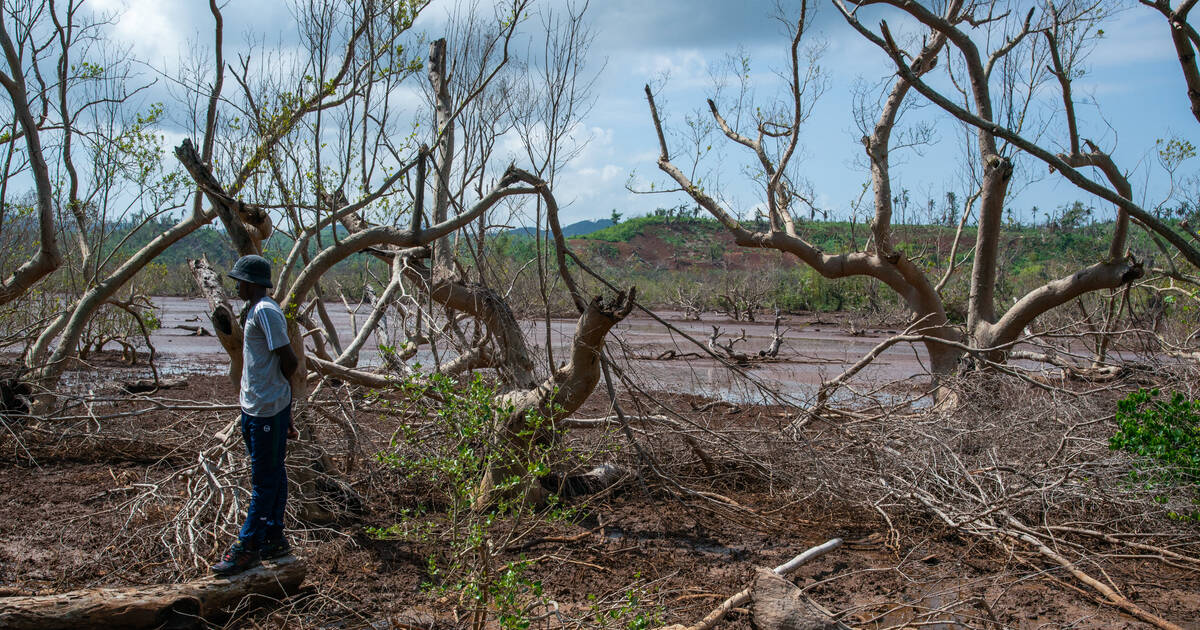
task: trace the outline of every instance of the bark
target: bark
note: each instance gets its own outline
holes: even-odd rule
[[[1172,41],[1176,49],[1178,59],[1185,82],[1187,95],[1193,115],[1200,122],[1200,70],[1197,65],[1196,52],[1197,39],[1196,32],[1188,22],[1188,14],[1197,2],[1193,0],[1184,0],[1176,10],[1172,11],[1169,2],[1158,0],[1153,5],[1167,18]],[[1146,0],[1142,0],[1143,4],[1151,4]]]
[[[1025,328],[1038,316],[1083,294],[1099,290],[1116,288],[1144,276],[1143,265],[1130,258],[1116,263],[1097,263],[1071,275],[1051,282],[1030,292],[1019,300],[994,324],[982,324],[973,336],[979,347],[988,348],[1008,344],[1016,340]]]
[[[394,386],[396,384],[394,380],[384,375],[364,371],[340,365],[332,361],[328,361],[311,355],[307,360],[315,372],[326,376],[372,389],[382,389]]]
[[[0,72],[0,82],[9,94],[15,115],[23,132],[27,146],[29,166],[35,182],[39,224],[38,251],[32,258],[21,265],[7,278],[0,282],[0,305],[6,304],[22,296],[37,282],[57,269],[63,260],[57,244],[54,216],[53,189],[43,152],[39,130],[30,110],[21,58],[9,35],[7,23],[0,24],[0,45],[13,76]]]
[[[126,628],[188,628],[202,626],[205,619],[220,619],[249,596],[276,599],[286,597],[297,592],[306,575],[305,562],[293,557],[286,557],[276,562],[227,578],[209,577],[178,584],[115,588],[96,588],[51,595],[0,598],[0,627],[12,630],[54,630]]]
[[[751,589],[751,610],[754,626],[760,630],[838,630],[849,629],[846,625],[831,618],[827,612],[805,595],[799,588],[772,571],[759,567],[756,571],[755,579]]]
[[[452,113],[452,107],[449,91],[449,78],[446,71],[446,39],[437,39],[430,44],[428,77],[434,92],[435,120],[437,135],[437,167],[435,173],[435,186],[431,221],[434,225],[447,221],[450,191],[451,164],[453,160],[455,128]],[[444,273],[452,273],[453,248],[450,242],[435,242],[433,247],[434,253],[433,269],[435,278]],[[419,222],[414,220],[416,231],[419,231]]]
[[[971,279],[968,306],[967,330],[974,331],[981,325],[995,321],[995,289],[997,269],[997,260],[1005,197],[1013,170],[1012,162],[1007,158],[993,153],[984,157],[984,175],[981,189],[979,221]]]
[[[209,304],[210,309],[209,318],[218,339],[230,358],[228,377],[235,387],[240,387],[243,362],[243,328],[237,316],[225,295],[218,272],[213,268],[204,254],[200,260],[188,259],[188,265],[199,288]]]
[[[262,242],[270,235],[273,225],[269,214],[262,209],[244,203],[228,195],[213,176],[210,167],[202,161],[190,139],[185,139],[175,150],[175,155],[188,172],[209,201],[229,236],[239,256],[262,253]]]
[[[520,497],[535,504],[545,498],[545,491],[527,472],[524,456],[537,447],[547,446],[553,441],[553,424],[574,413],[593,391],[601,375],[600,362],[606,336],[610,329],[628,315],[635,301],[636,291],[632,288],[628,294],[620,293],[609,303],[595,296],[577,322],[570,361],[537,387],[504,395],[498,401],[509,410],[501,420],[501,447],[509,450],[485,474],[476,493],[473,508],[481,511],[493,507],[499,500]],[[500,484],[515,476],[525,481],[499,490]],[[530,415],[540,418],[543,423],[536,427],[529,426]]]
[[[892,197],[891,193],[889,151],[891,135],[904,100],[912,86],[901,78],[895,82],[887,98],[871,136],[862,138],[871,166],[875,211],[875,218],[871,227],[874,236],[876,252],[881,256],[890,257],[895,254],[890,231],[892,212]],[[943,34],[935,32],[913,63],[914,73],[925,74],[936,66],[938,55],[946,40]],[[956,10],[961,1],[957,0],[950,6],[950,11]]]

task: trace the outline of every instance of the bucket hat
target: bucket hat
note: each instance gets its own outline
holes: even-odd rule
[[[272,288],[271,275],[271,266],[269,261],[261,256],[255,255],[246,255],[237,260],[232,269],[227,275],[232,278],[259,285],[268,288]]]

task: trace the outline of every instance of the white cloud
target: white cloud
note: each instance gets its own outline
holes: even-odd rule
[[[172,11],[179,3],[156,0],[93,0],[91,5],[97,13],[115,15],[113,30],[116,37],[122,43],[130,46],[134,55],[141,59],[152,60],[173,59],[177,57],[180,45],[190,33],[177,28],[177,24],[192,24],[179,12]]]
[[[654,79],[665,75],[669,77],[672,85],[685,84],[693,84],[697,82],[708,82],[708,61],[700,51],[695,49],[681,49],[675,51],[653,54],[642,60],[635,70],[637,75],[647,79]]]

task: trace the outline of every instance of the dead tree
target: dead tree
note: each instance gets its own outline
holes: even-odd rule
[[[275,151],[262,156],[278,194],[282,197],[295,242],[273,293],[289,317],[289,334],[304,362],[292,387],[299,397],[307,384],[309,373],[379,390],[397,386],[391,375],[357,368],[357,354],[383,319],[383,310],[398,292],[413,296],[428,329],[410,336],[408,340],[428,344],[435,357],[434,371],[452,375],[480,369],[494,369],[502,385],[497,404],[508,412],[497,421],[503,441],[543,444],[553,436],[523,428],[531,413],[552,421],[572,414],[594,389],[599,375],[599,356],[609,329],[629,313],[634,293],[584,302],[573,292],[582,310],[569,362],[546,376],[539,376],[525,337],[509,305],[500,294],[481,283],[468,281],[456,253],[456,237],[505,199],[533,196],[546,211],[548,220],[557,223],[557,205],[548,183],[536,175],[511,166],[488,190],[482,190],[473,204],[449,186],[456,169],[455,124],[465,105],[450,98],[453,93],[469,100],[481,94],[507,61],[507,46],[519,21],[514,19],[494,34],[498,57],[484,60],[474,77],[474,89],[451,91],[447,64],[447,43],[440,39],[431,44],[427,70],[434,101],[435,134],[431,148],[422,147],[354,203],[319,188],[290,187],[298,165],[301,172],[322,169],[301,165]],[[317,343],[311,349],[304,344],[307,312],[320,308],[318,289],[321,279],[339,263],[362,252],[386,262],[389,273],[384,292],[356,337],[335,355],[325,354]],[[221,186],[209,167],[184,145],[177,153],[221,220],[239,254],[258,253],[271,222],[257,208]],[[365,218],[372,203],[386,195],[395,195],[400,184],[407,184],[412,195],[411,218],[404,227],[376,224]],[[230,311],[199,262],[192,263],[214,309],[213,322],[234,364],[240,352],[236,323],[227,321]],[[497,480],[507,478],[507,470],[489,470],[478,491],[478,506],[490,505],[503,494],[539,500],[539,486],[500,490]],[[314,223],[301,220],[302,194],[314,195],[323,211]],[[321,245],[322,231],[339,223],[348,234]],[[345,98],[348,106],[367,107],[364,85]],[[469,337],[458,328],[465,318],[477,324],[480,334]],[[381,18],[354,32],[389,28]],[[313,256],[307,253],[312,239],[322,246]],[[524,2],[514,4],[514,15],[519,14]],[[245,99],[252,99],[254,90],[245,89]],[[329,339],[338,335],[326,325]],[[433,201],[426,213],[425,197]],[[344,163],[342,169],[363,167]],[[311,141],[322,142],[318,132]]]
[[[685,291],[682,287],[676,287],[676,297],[674,301],[674,306],[680,309],[684,320],[693,321],[699,321],[704,310],[705,299],[702,297],[705,290],[703,286],[696,284]]]
[[[209,91],[203,95],[208,107],[200,155],[189,140],[177,147],[177,155],[195,178],[200,189],[192,210],[112,270],[96,270],[82,295],[43,330],[26,355],[26,364],[35,370],[34,375],[39,384],[48,390],[57,382],[93,315],[147,265],[174,243],[220,216],[228,229],[235,229],[230,219],[237,218],[242,228],[240,237],[236,244],[240,247],[258,247],[271,230],[270,217],[253,207],[248,207],[236,201],[236,195],[256,175],[265,154],[308,115],[324,107],[340,95],[328,90],[310,90],[310,94],[276,118],[270,129],[239,146],[249,148],[247,160],[235,168],[231,183],[225,187],[216,186],[210,168],[217,134],[216,115],[226,69],[221,52],[221,21],[219,12],[213,4],[217,47],[214,80]],[[204,211],[201,196],[207,197],[214,207]],[[324,86],[336,88],[341,84],[335,82]]]
[[[758,354],[759,358],[776,358],[781,348],[786,330],[781,331],[782,315],[780,309],[776,308],[772,334],[772,339],[768,346],[764,350],[760,350]]]
[[[747,338],[745,329],[742,329],[740,337],[731,337],[728,342],[720,343],[721,330],[719,326],[712,325],[713,332],[708,339],[707,344],[709,350],[716,354],[721,355],[739,365],[744,366],[749,364],[750,360],[750,356],[742,352],[739,352],[734,349],[735,344],[739,342],[745,342]]]
[[[799,143],[801,128],[819,89],[816,64],[806,66],[802,46],[808,15],[807,2],[803,2],[790,45],[790,71],[788,75],[786,119],[760,118],[750,136],[729,123],[712,98],[708,102],[711,117],[728,140],[751,151],[766,183],[764,192],[768,222],[766,231],[751,229],[695,183],[672,159],[661,120],[650,86],[645,89],[660,145],[659,167],[688,195],[722,224],[739,246],[775,249],[793,255],[829,279],[863,275],[881,280],[905,299],[911,309],[926,321],[931,338],[959,339],[960,333],[949,326],[942,303],[927,276],[910,260],[895,250],[890,229],[892,210],[888,156],[890,137],[910,85],[901,79],[895,83],[881,111],[873,135],[862,138],[871,161],[876,200],[872,250],[839,254],[826,254],[807,241],[798,230],[791,206],[798,200],[788,170]],[[936,373],[950,372],[957,363],[957,353],[933,341],[926,345]],[[934,36],[920,53],[917,64],[923,72],[931,70],[944,43],[944,37]]]
[[[1154,9],[1161,13],[1167,22],[1171,38],[1176,50],[1193,116],[1200,122],[1200,69],[1197,64],[1196,52],[1200,45],[1200,35],[1188,21],[1190,12],[1196,5],[1195,0],[1182,0],[1173,7],[1171,0],[1138,0],[1141,4]]]
[[[941,17],[921,7],[898,0],[879,0],[870,4],[891,5],[949,39],[964,61],[974,108],[964,107],[924,82],[916,68],[904,59],[905,53],[892,36],[885,20],[878,34],[864,26],[840,0],[834,0],[851,26],[891,57],[901,78],[935,105],[976,130],[981,147],[990,148],[1004,143],[1006,151],[1021,151],[1043,162],[1074,185],[1113,204],[1118,212],[1118,225],[1122,213],[1167,243],[1192,265],[1200,267],[1200,251],[1190,243],[1186,229],[1182,233],[1122,194],[1128,184],[1106,154],[1090,142],[1087,152],[1080,152],[1069,85],[1070,73],[1055,65],[1080,41],[1078,35],[1065,41],[1061,37],[1066,27],[1085,32],[1099,27],[1099,21],[1109,14],[1094,5],[1069,5],[1062,9],[1049,8],[1039,15],[1035,8],[1029,11],[1013,33],[984,61],[977,44],[961,26],[976,21],[975,6]],[[1056,153],[1022,136],[1020,128],[1010,128],[1000,123],[986,81],[998,61],[1016,50],[1029,36],[1042,33],[1049,42],[1045,74],[1058,80],[1063,89],[1064,111],[1068,126],[1070,153]],[[1050,300],[1059,303],[1070,294],[1110,288],[1112,275],[1140,274],[1140,266],[1133,263],[1125,265],[1112,259],[1113,253],[1123,248],[1126,229],[1117,225],[1108,258],[1101,268],[1094,265],[1076,274],[1078,278],[1071,282],[1056,281],[1026,296],[1035,300],[1010,310],[1024,317]],[[1013,22],[1016,18],[1007,13],[1000,17],[984,19],[982,25]],[[1107,183],[1087,177],[1079,168],[1094,167]],[[1077,65],[1066,69],[1080,72]]]
[[[1015,77],[1001,61],[1017,64],[1017,54],[1031,66],[1034,86],[1057,79],[1068,103],[1070,78],[1078,69],[1077,47],[1068,58],[1074,67],[1064,67],[1062,51],[1079,43],[1078,36],[1062,37],[1068,27],[1077,32],[1093,27],[1096,16],[1083,9],[1023,14],[977,19],[978,5],[951,0],[940,15],[913,2],[882,0],[860,3],[891,5],[916,19],[928,32],[919,50],[904,51],[895,43],[885,25],[881,36],[864,27],[842,2],[834,0],[852,26],[885,49],[897,64],[898,75],[883,103],[874,125],[862,138],[871,170],[875,210],[869,247],[862,251],[834,254],[822,252],[806,240],[788,206],[797,198],[788,168],[811,104],[812,66],[806,71],[800,45],[807,17],[803,10],[793,33],[786,113],[782,118],[759,117],[752,133],[733,127],[710,99],[709,108],[716,125],[729,140],[750,150],[762,174],[769,222],[765,230],[750,229],[673,163],[651,89],[645,89],[662,149],[658,166],[685,192],[721,222],[740,246],[770,248],[790,253],[826,277],[869,276],[895,290],[911,310],[935,376],[955,370],[963,347],[989,350],[989,359],[999,361],[1035,318],[1086,293],[1123,286],[1144,275],[1142,264],[1126,254],[1127,228],[1130,215],[1161,235],[1191,260],[1195,253],[1182,237],[1128,200],[1119,170],[1092,144],[1083,152],[1072,121],[1071,152],[1058,157],[1019,137],[1019,130],[1005,129],[997,120],[1021,120],[1021,116],[1007,116],[1006,108],[1026,106]],[[891,228],[893,205],[889,161],[893,133],[906,98],[913,89],[974,127],[980,184],[978,196],[979,221],[970,277],[967,321],[963,329],[950,325],[940,291],[945,279],[935,284],[925,271],[898,248]],[[1020,150],[1044,159],[1074,182],[1085,179],[1075,168],[1092,165],[1109,177],[1111,190],[1088,180],[1084,187],[1117,205],[1117,226],[1103,260],[1027,293],[1006,310],[1000,310],[996,296],[1002,215],[1013,173],[1013,155]],[[933,89],[924,81],[949,41],[954,73],[963,72],[962,93],[950,99]],[[983,51],[964,27],[970,23],[985,32],[992,49]],[[1002,66],[1004,76],[992,76]],[[970,102],[970,111],[957,102]],[[1068,121],[1075,115],[1068,105]]]
[[[41,127],[31,112],[30,91],[27,86],[26,64],[38,64],[55,52],[50,45],[44,47],[33,39],[33,23],[19,24],[18,38],[15,42],[9,32],[9,20],[7,16],[0,26],[0,43],[9,72],[0,71],[0,82],[10,99],[13,117],[20,127],[7,134],[2,144],[16,143],[22,137],[26,146],[27,158],[35,182],[38,225],[38,250],[32,257],[0,282],[0,304],[6,304],[22,296],[37,282],[57,269],[62,263],[63,258],[58,248],[55,218],[54,191],[41,141]],[[0,208],[6,204],[7,183],[11,159],[6,162],[3,177],[6,184],[0,193]],[[49,97],[36,86],[33,92],[39,100]],[[30,11],[30,21],[36,20],[41,11]],[[59,52],[65,59],[68,52],[65,48]],[[48,123],[43,117],[42,124]]]

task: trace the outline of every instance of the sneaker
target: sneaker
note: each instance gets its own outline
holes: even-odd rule
[[[259,555],[264,560],[271,560],[281,558],[292,554],[291,546],[285,536],[280,538],[266,541],[261,545]]]
[[[259,554],[255,551],[246,549],[241,542],[237,540],[224,555],[221,561],[210,567],[214,575],[225,576],[239,573],[259,564]]]

